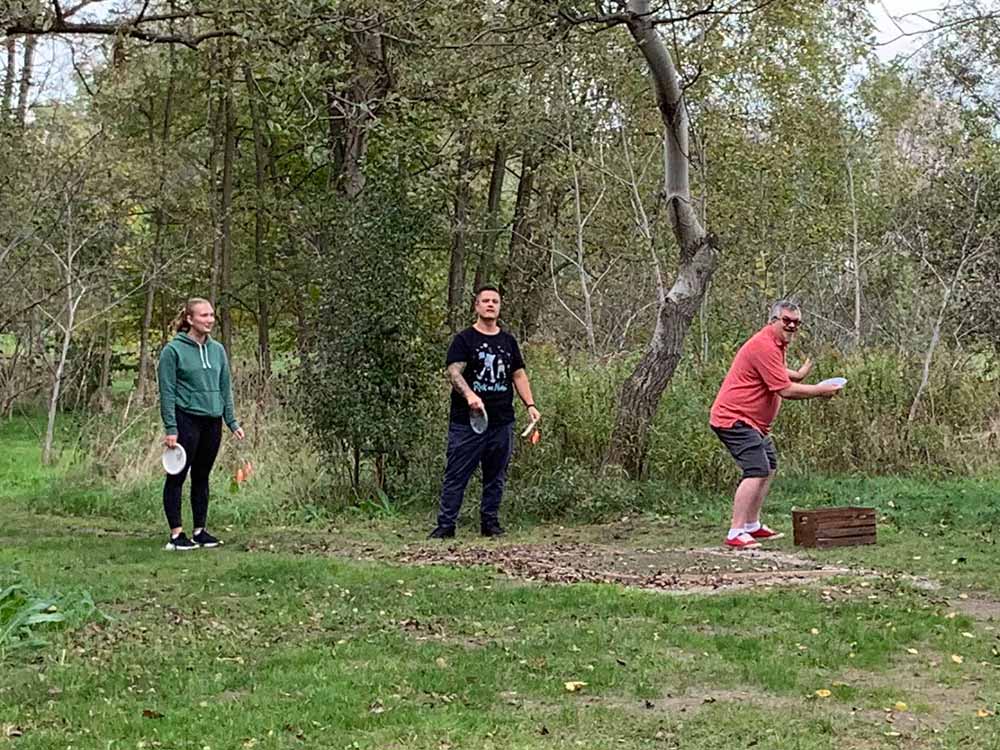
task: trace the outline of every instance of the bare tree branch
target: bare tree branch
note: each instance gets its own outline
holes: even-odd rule
[[[45,35],[98,35],[131,38],[152,43],[175,43],[194,49],[207,40],[222,37],[234,37],[242,35],[235,29],[215,29],[196,35],[177,34],[148,28],[149,24],[163,21],[196,18],[214,18],[213,14],[197,10],[187,12],[144,16],[149,4],[147,0],[138,15],[129,19],[108,23],[92,21],[72,22],[67,18],[83,7],[85,2],[63,13],[57,2],[50,14],[9,19],[3,29],[7,36],[16,35],[40,36]]]

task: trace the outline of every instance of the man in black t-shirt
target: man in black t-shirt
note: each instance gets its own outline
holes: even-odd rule
[[[499,522],[499,509],[513,444],[514,413],[513,394],[516,389],[533,422],[541,418],[535,406],[522,355],[514,337],[498,326],[501,298],[499,292],[493,285],[478,289],[475,300],[477,323],[455,335],[447,352],[446,363],[448,376],[452,386],[446,469],[441,495],[437,526],[429,537],[441,539],[454,537],[456,523],[468,482],[477,466],[482,465],[481,534],[491,537],[504,534]],[[485,411],[488,427],[478,434],[470,424],[470,417]]]

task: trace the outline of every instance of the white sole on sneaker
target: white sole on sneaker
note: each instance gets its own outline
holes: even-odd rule
[[[209,549],[214,548],[221,546],[222,542],[215,543],[211,543],[199,544],[201,548]]]
[[[786,536],[785,534],[780,532],[771,536],[760,538],[755,537],[756,541],[760,543],[780,539]]]
[[[178,547],[172,543],[168,543],[164,546],[165,551],[180,551],[182,552],[194,550],[199,548],[199,545],[196,544],[191,546],[182,546]]]

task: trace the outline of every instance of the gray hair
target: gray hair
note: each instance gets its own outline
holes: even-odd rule
[[[790,312],[800,312],[800,308],[798,304],[789,300],[782,299],[775,302],[772,306],[770,312],[770,320],[775,320],[781,317],[781,313],[784,309]]]

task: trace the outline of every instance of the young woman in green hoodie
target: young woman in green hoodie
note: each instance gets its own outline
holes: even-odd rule
[[[203,547],[217,547],[221,542],[205,530],[209,497],[209,476],[220,447],[223,421],[239,441],[246,437],[235,417],[228,360],[223,346],[209,336],[215,322],[213,306],[205,299],[193,298],[186,302],[175,322],[176,336],[164,347],[159,359],[158,375],[161,415],[165,430],[164,444],[171,449],[179,444],[185,449],[187,464],[179,474],[166,476],[163,494],[164,509],[170,529],[170,538],[166,546],[167,551],[185,551]],[[191,497],[194,529],[190,539],[184,534],[181,513],[183,483],[190,469],[191,476]]]

